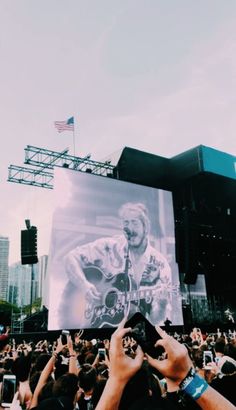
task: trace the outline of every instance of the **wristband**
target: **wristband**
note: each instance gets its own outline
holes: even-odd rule
[[[70,353],[69,358],[74,357],[76,357],[76,354],[71,354]]]
[[[201,377],[197,374],[193,368],[191,368],[189,372],[182,382],[180,384],[180,389],[194,400],[198,400],[202,395],[208,387],[208,383]]]
[[[58,353],[54,352],[53,352],[52,356],[56,358],[58,357]]]

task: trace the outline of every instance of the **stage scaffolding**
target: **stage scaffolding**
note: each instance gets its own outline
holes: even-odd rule
[[[91,160],[89,155],[82,157],[71,156],[68,148],[59,152],[27,145],[25,151],[24,167],[13,165],[9,166],[8,181],[49,189],[53,189],[54,167],[62,167],[112,178],[171,191],[173,192],[176,235],[176,247],[180,271],[187,283],[194,283],[200,275],[204,275],[206,282],[206,295],[200,295],[194,291],[191,284],[186,285],[188,289],[188,294],[185,301],[183,293],[183,314],[185,310],[185,323],[191,327],[193,323],[203,326],[224,324],[226,326],[235,327],[236,317],[235,292],[235,281],[236,259],[235,251],[236,213],[236,157],[204,146],[199,146],[168,159],[126,147],[123,151],[117,165],[112,165],[110,161],[100,162]],[[232,312],[234,323],[227,317],[226,312]]]
[[[10,165],[8,169],[8,181],[23,184],[45,188],[49,189],[53,189],[53,178],[54,180],[53,170],[55,166],[62,167],[103,176],[114,177],[114,167],[109,161],[103,162],[94,161],[90,159],[90,154],[84,157],[80,157],[69,155],[67,148],[61,152],[58,152],[28,145],[25,149],[25,158],[24,163],[33,167],[23,167],[14,165]]]

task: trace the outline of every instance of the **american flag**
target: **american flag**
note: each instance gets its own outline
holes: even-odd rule
[[[74,131],[74,117],[70,117],[68,120],[62,121],[55,121],[54,124],[58,132],[60,133],[64,131]]]

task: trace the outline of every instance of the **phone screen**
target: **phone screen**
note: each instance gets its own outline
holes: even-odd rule
[[[69,334],[71,333],[67,330],[62,330],[61,337],[61,341],[63,345],[66,345],[67,343],[67,336],[71,335]]]
[[[131,327],[132,331],[130,335],[141,347],[144,352],[155,358],[160,356],[165,350],[161,347],[155,348],[155,344],[161,337],[157,332],[154,326],[139,312],[137,312],[129,319],[125,325],[125,327]]]
[[[204,351],[203,362],[203,364],[205,369],[209,368],[210,369],[211,367],[207,365],[212,362],[213,362],[213,355],[211,351]]]
[[[13,375],[4,375],[3,378],[2,389],[1,402],[3,407],[8,405],[12,403],[16,389],[16,377]]]
[[[101,361],[105,360],[105,348],[99,348],[98,350],[99,360]]]

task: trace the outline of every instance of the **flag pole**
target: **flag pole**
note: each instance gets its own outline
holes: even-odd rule
[[[73,117],[74,126],[73,127],[73,143],[74,157],[75,155],[75,117]]]

